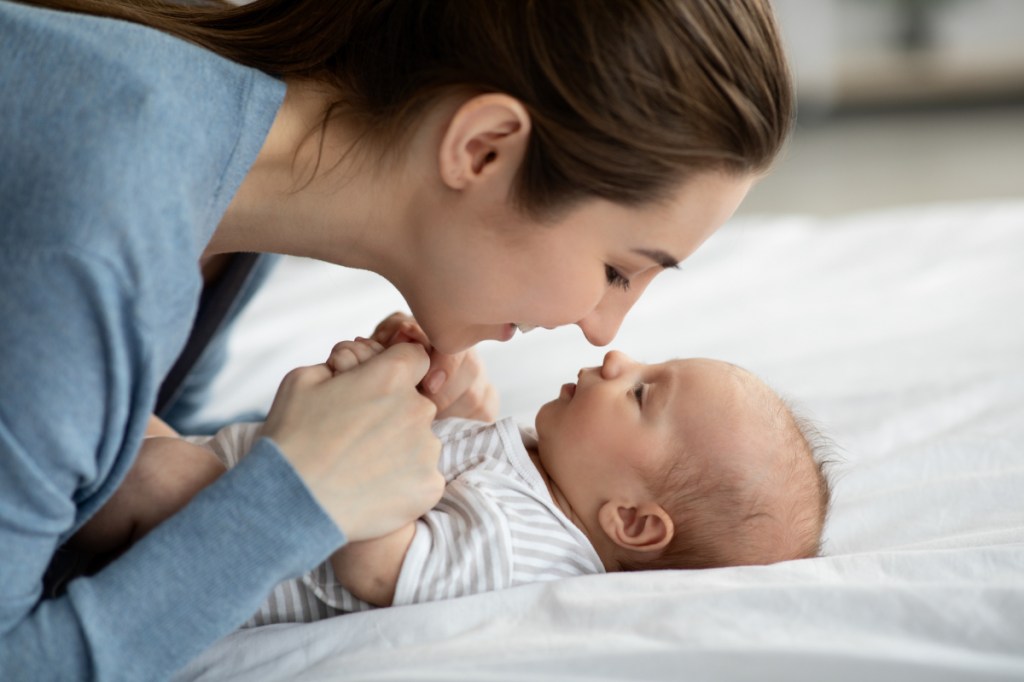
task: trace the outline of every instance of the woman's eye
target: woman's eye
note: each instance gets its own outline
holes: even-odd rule
[[[632,390],[633,395],[639,405],[642,406],[643,404],[643,395],[644,383],[638,383]]]
[[[605,268],[607,282],[609,286],[615,286],[625,291],[629,290],[630,283],[629,279],[624,276],[616,269],[610,265],[606,265]]]

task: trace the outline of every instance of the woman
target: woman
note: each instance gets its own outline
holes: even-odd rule
[[[791,122],[789,82],[770,10],[762,1],[589,0],[464,2],[263,0],[238,8],[217,4],[189,7],[123,0],[53,0],[20,4],[0,1],[0,87],[4,129],[0,150],[0,203],[4,208],[0,279],[3,295],[0,436],[0,676],[163,678],[249,616],[275,583],[317,563],[345,542],[384,535],[429,509],[442,492],[430,422],[438,407],[415,390],[455,383],[441,403],[459,403],[481,380],[462,353],[482,339],[508,340],[518,327],[578,325],[592,344],[606,344],[654,276],[688,256],[725,220],[778,151]],[[217,284],[235,277],[236,253],[290,253],[379,272],[399,289],[435,351],[435,365],[417,345],[399,343],[356,371],[333,377],[325,364],[293,371],[281,385],[260,440],[245,461],[103,570],[71,582],[61,596],[43,596],[41,580],[57,548],[108,499],[129,467],[151,420],[162,382],[191,344],[202,350],[210,335],[197,332]],[[245,287],[230,286],[219,314],[227,318]]]

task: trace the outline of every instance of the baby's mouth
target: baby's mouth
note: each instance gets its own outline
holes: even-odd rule
[[[565,383],[561,388],[560,394],[568,400],[570,400],[574,397],[577,387],[575,383]]]

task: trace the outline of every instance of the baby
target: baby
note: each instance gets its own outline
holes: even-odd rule
[[[636,363],[621,352],[611,351],[599,367],[584,369],[536,414],[535,433],[520,429],[510,418],[491,424],[461,419],[435,421],[435,432],[443,444],[439,466],[448,483],[442,501],[424,517],[386,537],[347,545],[310,573],[281,584],[247,625],[314,620],[356,610],[450,598],[544,580],[611,571],[702,568],[768,563],[818,556],[830,489],[806,430],[777,395],[753,375],[729,363],[706,359],[686,359],[651,365]],[[96,549],[109,548],[132,533],[134,539],[179,507],[227,466],[234,466],[259,437],[259,423],[229,426],[203,445],[170,438],[148,439],[127,482],[76,539]],[[359,340],[337,346],[329,364],[342,372],[384,349],[375,341]],[[188,451],[195,464],[167,484],[168,449]]]

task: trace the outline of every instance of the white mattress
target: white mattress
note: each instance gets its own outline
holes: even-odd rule
[[[628,319],[614,346],[644,361],[701,355],[726,359],[754,370],[822,425],[837,447],[833,511],[825,532],[828,557],[761,567],[592,576],[444,602],[380,610],[299,626],[277,626],[232,634],[182,672],[180,679],[253,680],[865,680],[1024,680],[1024,200],[906,208],[825,220],[800,217],[735,220],[676,272],[661,276]],[[377,320],[403,304],[397,294],[374,276],[306,261],[286,260],[241,322],[229,368],[218,381],[215,417],[267,405],[282,374],[293,365],[321,362],[334,341],[369,332]],[[605,351],[588,347],[575,327],[479,348],[503,397],[503,413],[525,421],[584,365],[597,363]]]

